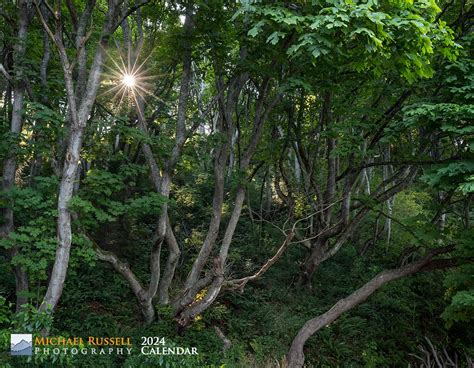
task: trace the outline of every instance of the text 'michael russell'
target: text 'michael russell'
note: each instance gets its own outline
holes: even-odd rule
[[[60,346],[65,345],[74,346],[78,346],[87,344],[91,346],[133,346],[132,337],[102,337],[90,336],[85,339],[81,337],[71,337],[67,338],[65,337],[57,336],[55,337],[35,337],[35,346]]]

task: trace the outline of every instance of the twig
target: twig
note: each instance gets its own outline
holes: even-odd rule
[[[10,83],[12,78],[10,75],[6,70],[3,65],[3,64],[0,63],[0,71]]]
[[[114,30],[119,27],[119,26],[127,17],[140,8],[150,2],[150,0],[142,0],[141,2],[131,7],[122,17],[112,28],[112,30]]]
[[[286,249],[290,245],[291,240],[294,236],[294,232],[289,232],[284,241],[273,257],[270,258],[255,274],[239,279],[231,280],[225,283],[224,285],[233,290],[238,289],[242,290],[245,285],[250,281],[254,280],[259,277],[263,275],[281,256]]]

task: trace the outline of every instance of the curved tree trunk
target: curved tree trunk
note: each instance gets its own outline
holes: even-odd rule
[[[303,349],[306,342],[310,337],[322,328],[330,324],[345,312],[353,308],[364,301],[383,285],[389,282],[415,273],[419,271],[437,268],[436,263],[430,264],[435,255],[451,251],[453,247],[447,247],[434,250],[421,260],[406,265],[402,267],[381,272],[360,288],[347,297],[338,301],[335,305],[326,312],[306,322],[295,337],[289,350],[286,356],[287,368],[299,368],[303,367],[305,359]],[[445,262],[439,266],[446,266]]]
[[[152,300],[147,295],[147,290],[142,285],[130,268],[129,265],[121,261],[114,253],[103,250],[99,247],[96,247],[96,252],[98,259],[105,261],[111,264],[115,270],[121,274],[126,279],[138,301],[146,325],[150,324],[155,318],[155,312],[152,304]]]
[[[58,246],[56,252],[55,261],[47,291],[43,303],[42,310],[48,307],[55,308],[62,293],[69,261],[70,250],[72,241],[71,218],[71,214],[68,208],[68,203],[72,197],[80,153],[80,148],[82,144],[83,129],[80,129],[71,131],[60,187],[58,199],[58,217],[57,224]]]

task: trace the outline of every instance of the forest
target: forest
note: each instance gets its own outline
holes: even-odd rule
[[[278,368],[343,367],[474,367],[474,74],[473,49],[474,3],[470,0],[177,0],[2,0],[0,8],[0,367],[249,367]]]

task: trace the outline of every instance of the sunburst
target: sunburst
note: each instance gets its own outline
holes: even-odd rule
[[[136,81],[135,76],[127,74],[123,74],[121,82],[128,88],[134,88],[136,84]]]
[[[139,49],[136,57],[132,58],[129,50],[126,60],[120,53],[118,63],[115,58],[106,51],[108,55],[108,59],[112,64],[111,66],[105,65],[107,72],[103,84],[107,89],[99,96],[113,94],[111,100],[115,109],[120,109],[125,100],[138,107],[140,98],[143,102],[147,95],[159,99],[151,92],[152,84],[148,82],[156,77],[149,72],[151,71],[143,68],[152,54],[151,52],[141,63],[138,63],[140,51]]]

